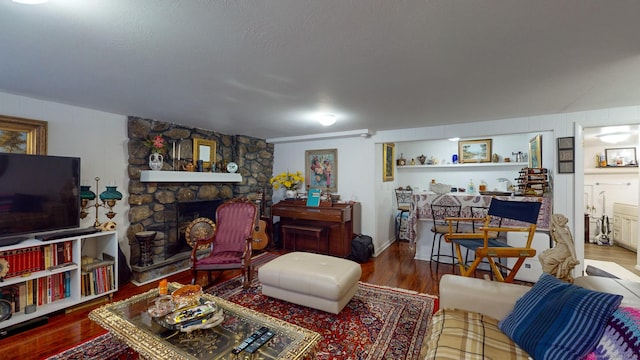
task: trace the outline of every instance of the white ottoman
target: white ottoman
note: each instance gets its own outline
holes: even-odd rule
[[[351,260],[330,256],[304,252],[292,252],[278,257],[259,268],[258,273],[264,295],[332,313],[338,314],[356,293],[362,270],[359,264]]]

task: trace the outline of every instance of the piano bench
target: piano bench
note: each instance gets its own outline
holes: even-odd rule
[[[287,224],[282,226],[284,248],[288,250],[297,251],[309,251],[317,253],[325,253],[329,252],[326,248],[328,244],[328,228],[315,226]]]
[[[332,256],[302,252],[292,252],[280,256],[270,261],[259,268],[258,273],[264,295],[308,307],[335,314],[339,314],[356,293],[362,272],[360,265],[353,261]]]

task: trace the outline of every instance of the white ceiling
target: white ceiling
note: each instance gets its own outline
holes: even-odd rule
[[[368,128],[373,131],[576,111],[640,104],[640,1],[563,0],[462,0],[197,0],[52,0],[46,5],[31,6],[0,0],[0,91],[126,115],[132,115],[218,131],[267,138]],[[338,123],[326,129],[311,120],[311,113],[327,110],[338,115]]]

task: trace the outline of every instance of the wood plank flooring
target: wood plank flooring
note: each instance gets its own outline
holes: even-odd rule
[[[104,333],[104,329],[88,319],[88,313],[93,309],[106,303],[102,302],[97,304],[86,305],[66,314],[59,314],[51,316],[47,324],[0,340],[0,359],[40,359],[60,352],[77,344]],[[419,292],[438,295],[438,281],[442,274],[453,271],[450,266],[440,264],[439,274],[435,274],[435,266],[431,266],[428,261],[417,261],[413,259],[413,253],[406,242],[396,242],[377,257],[362,265],[363,272],[361,280],[373,284],[409,289]],[[111,301],[121,300],[156,287],[157,283],[150,284],[138,287],[130,283],[121,287]],[[173,281],[186,284],[190,282],[191,278],[190,270],[169,277],[169,281]],[[220,278],[216,279],[215,283],[221,282],[239,274],[239,271],[226,271]],[[206,283],[206,275],[202,274],[198,279],[198,283],[202,284]]]
[[[635,268],[637,261],[637,257],[636,253],[625,248],[616,245],[612,246],[600,246],[596,244],[585,243],[585,258],[602,261],[608,261],[616,263],[624,268],[637,275],[640,276],[640,271]]]
[[[79,307],[66,314],[58,314],[51,316],[47,324],[0,340],[0,359],[40,359],[57,353],[105,332],[105,330],[86,317],[91,310],[106,303],[102,302]],[[413,260],[413,253],[406,242],[396,242],[377,257],[362,265],[363,272],[361,280],[369,283],[386,286],[403,288],[429,294],[438,295],[438,283],[442,275],[454,271],[450,265],[440,264],[439,273],[435,273],[435,265],[427,261]],[[130,283],[123,286],[110,301],[122,300],[155,287],[156,283],[146,285],[138,287]],[[617,260],[635,258],[635,254],[629,251],[623,252],[618,252],[612,248],[607,250],[603,249],[596,249],[586,252],[591,255],[599,253],[604,257],[609,256]],[[170,281],[188,284],[191,279],[190,270],[169,277]],[[226,271],[215,282],[222,282],[240,273],[237,271]],[[203,285],[206,281],[204,273],[197,281]],[[479,270],[476,276],[481,277],[486,273]]]

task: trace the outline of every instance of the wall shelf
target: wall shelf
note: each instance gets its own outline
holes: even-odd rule
[[[450,169],[454,168],[458,169],[462,169],[474,167],[516,167],[520,168],[529,166],[527,162],[512,162],[492,163],[486,162],[488,163],[477,163],[455,164],[431,165],[413,165],[397,166],[397,170],[412,169],[420,169],[441,168],[445,168]]]
[[[593,174],[602,175],[606,175],[611,174],[609,175],[624,174],[639,174],[639,167],[605,167],[603,168],[590,168],[584,169],[584,174],[589,175],[595,175]]]
[[[162,171],[142,170],[140,178],[140,182],[163,182],[186,183],[226,182],[228,183],[241,182],[243,177],[237,173],[222,173],[200,172],[174,171]]]

